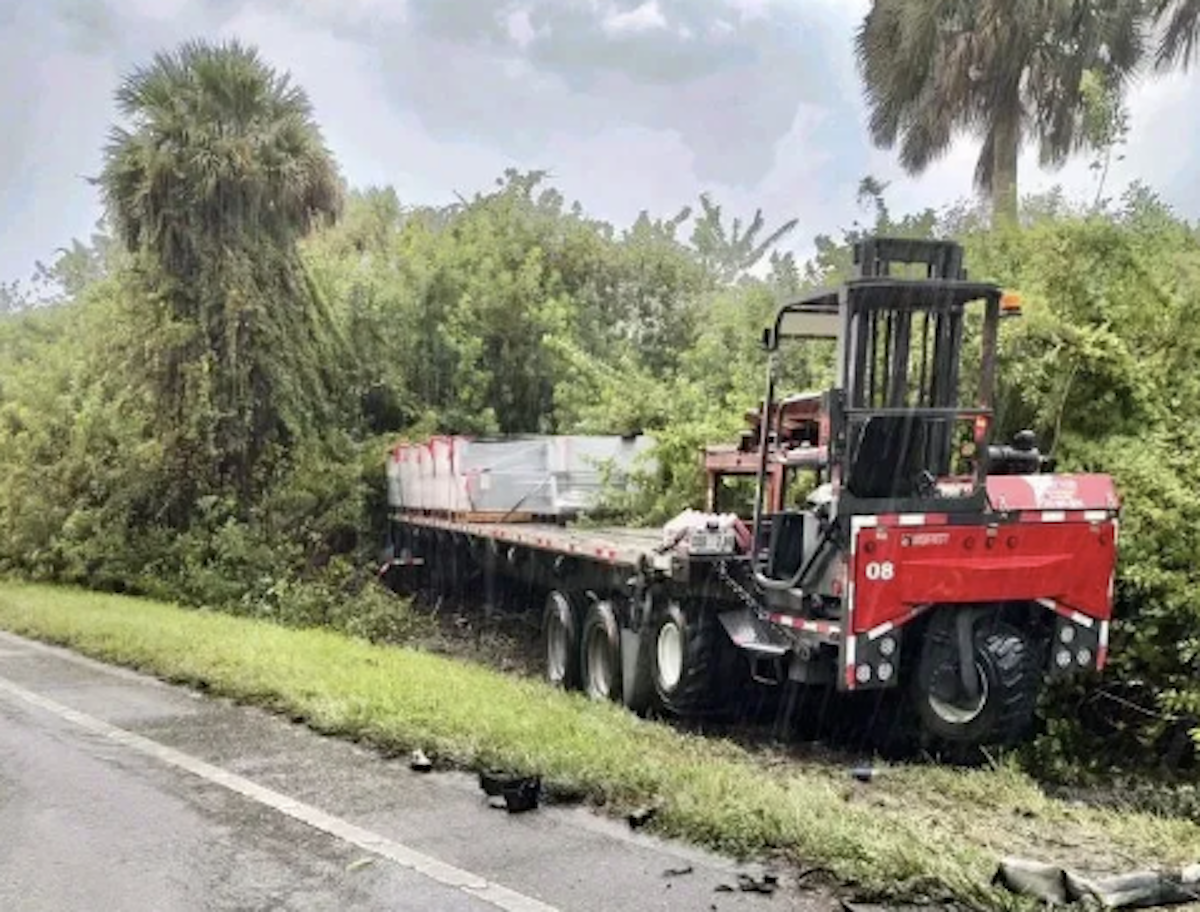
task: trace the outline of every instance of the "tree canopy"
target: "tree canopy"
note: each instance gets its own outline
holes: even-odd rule
[[[246,494],[258,483],[259,463],[273,441],[295,438],[305,426],[327,417],[331,390],[325,361],[332,343],[327,318],[298,258],[296,242],[313,228],[339,214],[341,184],[303,90],[263,62],[255,50],[236,42],[218,45],[195,41],[156,56],[150,65],[134,70],[117,90],[118,109],[127,122],[113,128],[99,182],[116,234],[136,258],[137,294],[128,301],[148,329],[129,357],[153,401],[162,436],[182,479],[181,513],[195,495],[213,485],[232,484]]]
[[[1042,165],[1058,165],[1087,143],[1085,81],[1089,73],[1100,79],[1106,91],[1119,96],[1145,56],[1145,5],[1143,0],[1086,0],[1065,3],[1040,0],[981,0],[975,3],[947,3],[942,0],[875,0],[856,37],[856,51],[870,112],[870,133],[876,144],[888,149],[899,142],[900,163],[908,172],[923,172],[964,133],[982,142],[974,179],[980,189],[991,197],[994,216],[1011,220],[1016,218],[1018,157],[1023,144],[1036,143]]]

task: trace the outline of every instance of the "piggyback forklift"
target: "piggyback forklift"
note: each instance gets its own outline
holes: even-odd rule
[[[994,284],[968,280],[958,244],[877,238],[855,245],[856,276],[838,288],[783,305],[764,338],[769,364],[765,402],[739,448],[709,449],[710,510],[718,510],[723,476],[755,474],[752,551],[739,568],[744,607],[718,615],[731,640],[745,653],[758,680],[836,685],[842,691],[907,688],[925,732],[938,741],[971,744],[1012,742],[1028,728],[1043,680],[1106,665],[1120,505],[1108,476],[1056,474],[1027,430],[1007,445],[992,445],[997,338],[1001,319],[1019,314],[1019,301]],[[829,390],[777,399],[776,378],[787,349],[799,344],[836,346],[836,384]],[[807,494],[801,506],[788,506],[797,491]]]

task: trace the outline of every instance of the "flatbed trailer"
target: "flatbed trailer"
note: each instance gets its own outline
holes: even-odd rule
[[[713,704],[725,684],[738,677],[736,649],[718,658],[724,637],[718,637],[719,614],[748,610],[739,597],[738,577],[747,579],[748,557],[737,553],[735,532],[728,529],[690,529],[673,537],[660,528],[569,525],[559,522],[479,522],[426,512],[395,511],[390,514],[390,556],[382,572],[407,575],[407,584],[416,588],[474,595],[486,604],[497,599],[506,582],[529,601],[528,610],[541,614],[549,682],[565,688],[580,688],[593,697],[615,699],[640,712],[656,702],[675,713],[688,714]],[[680,640],[661,655],[651,655],[644,635],[649,625],[664,616],[678,620]],[[788,644],[779,643],[771,657],[781,657]],[[723,676],[713,674],[718,663],[726,670]],[[658,680],[667,664],[667,680]],[[690,554],[680,546],[696,548]]]
[[[473,442],[451,437],[397,445],[389,469],[391,572],[405,566],[418,586],[494,602],[508,580],[525,610],[540,613],[548,681],[641,710],[654,706],[685,717],[718,705],[746,685],[823,687],[842,692],[901,692],[925,744],[950,751],[1013,743],[1029,733],[1040,688],[1048,679],[1101,672],[1107,663],[1115,587],[1120,499],[1108,475],[1059,473],[1026,429],[1005,445],[992,442],[999,321],[1019,314],[1019,300],[993,284],[968,280],[956,243],[873,239],[855,246],[858,275],[844,284],[782,305],[763,339],[769,362],[765,393],[738,445],[707,448],[708,513],[688,511],[658,530],[569,524],[597,480],[585,467],[588,453],[628,458],[644,444],[625,438],[548,437]],[[776,396],[783,344],[834,346],[837,377],[828,389]],[[754,476],[753,514],[720,513],[724,478]],[[925,276],[892,275],[903,267],[922,267]]]

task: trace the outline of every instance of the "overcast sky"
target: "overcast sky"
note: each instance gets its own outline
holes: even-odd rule
[[[112,93],[123,72],[187,37],[238,38],[258,46],[270,64],[289,70],[309,94],[329,145],[352,185],[393,184],[406,203],[442,203],[487,187],[507,167],[548,169],[567,198],[580,200],[591,213],[624,225],[642,209],[668,215],[707,189],[735,215],[763,208],[772,224],[795,215],[802,223],[790,245],[803,253],[814,234],[849,225],[860,213],[854,202],[856,183],[867,173],[893,182],[888,196],[895,211],[949,203],[970,194],[975,148],[965,141],[920,180],[902,176],[888,153],[872,149],[864,130],[864,107],[851,53],[852,36],[869,0],[0,0],[0,280],[22,278],[73,236],[85,236],[100,213],[97,196],[85,177],[98,173],[105,134],[114,116]],[[1131,94],[1132,135],[1126,158],[1109,179],[1116,187],[1138,178],[1156,187],[1183,215],[1200,218],[1199,144],[1200,80],[1194,75],[1140,81]],[[1023,191],[1063,183],[1072,193],[1088,194],[1092,179],[1083,159],[1054,174],[1038,172],[1032,151],[1023,160]]]

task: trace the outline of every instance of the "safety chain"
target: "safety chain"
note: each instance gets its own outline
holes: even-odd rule
[[[757,618],[764,619],[766,614],[759,601],[729,574],[726,560],[721,560],[716,563],[717,574],[728,586],[734,594],[738,596],[754,613]]]

